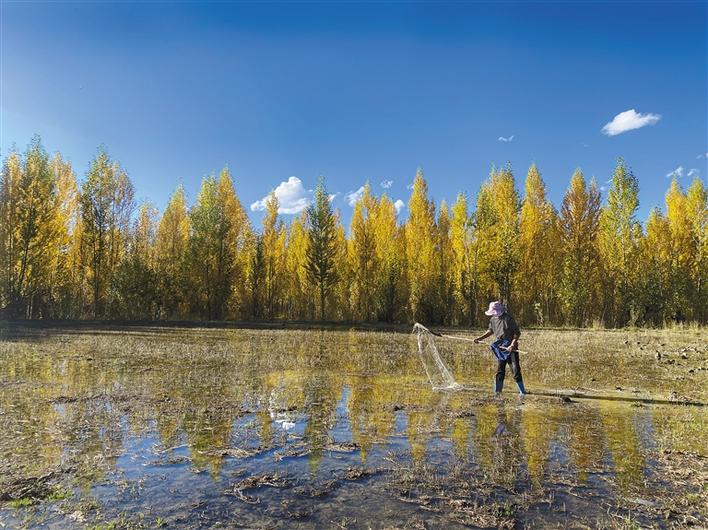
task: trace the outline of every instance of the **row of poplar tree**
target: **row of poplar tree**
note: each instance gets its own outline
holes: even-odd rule
[[[327,320],[479,324],[488,301],[502,298],[524,324],[588,326],[662,325],[673,320],[706,323],[708,226],[706,187],[696,178],[685,193],[675,179],[666,194],[666,212],[654,207],[644,226],[636,219],[639,183],[623,160],[618,160],[604,206],[595,180],[587,181],[579,169],[573,175],[558,212],[547,198],[545,185],[535,164],[529,169],[522,198],[510,168],[494,169],[480,189],[473,209],[463,193],[450,208],[444,201],[436,208],[420,169],[415,176],[406,222],[400,223],[393,202],[385,195],[375,196],[368,185],[355,205],[348,234],[332,206],[321,178],[310,206],[287,225],[278,214],[279,202],[272,192],[268,198],[262,228],[254,229],[237,195],[228,169],[204,179],[195,202],[190,208],[182,188],[178,187],[161,216],[151,203],[135,204],[133,185],[123,168],[100,149],[80,186],[70,163],[58,153],[50,157],[36,137],[24,153],[10,152],[4,161],[0,185],[0,312],[4,318],[90,319]]]

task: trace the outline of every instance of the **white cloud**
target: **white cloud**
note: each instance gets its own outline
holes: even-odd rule
[[[508,137],[504,137],[502,136],[498,137],[498,141],[503,142],[509,142],[513,141],[515,135],[512,135]]]
[[[359,199],[363,196],[364,192],[364,186],[362,186],[357,190],[349,193],[344,196],[350,206],[353,207]]]
[[[340,195],[340,192],[335,192],[337,193],[329,194],[328,197],[330,204],[336,197]]]
[[[380,184],[381,187],[385,189],[389,189],[393,185],[393,181],[391,180],[383,180]]]
[[[602,186],[599,188],[601,192],[602,190],[603,192],[607,190],[607,187],[606,186]]]
[[[684,173],[684,167],[680,165],[677,168],[670,172],[666,174],[667,179],[668,178],[678,178],[683,177]]]
[[[292,176],[286,181],[282,181],[275,189],[274,192],[279,202],[279,206],[278,213],[285,214],[295,214],[299,213],[309,205],[312,190],[306,190],[302,184],[302,182],[298,177]],[[265,211],[268,195],[250,205],[251,211]]]
[[[637,113],[634,108],[620,113],[615,116],[612,121],[608,123],[603,127],[602,132],[609,136],[613,136],[649,125],[655,125],[660,119],[662,115],[650,113],[645,114]]]
[[[696,176],[700,174],[700,170],[696,168],[693,168],[688,171],[687,176],[688,177]]]
[[[414,183],[411,183],[406,186],[406,189],[411,190],[413,189],[414,185]]]
[[[697,156],[696,159],[707,158],[708,158],[708,152],[704,153],[702,153]]]
[[[397,214],[404,208],[405,208],[405,203],[400,199],[399,199],[394,202],[394,206]]]

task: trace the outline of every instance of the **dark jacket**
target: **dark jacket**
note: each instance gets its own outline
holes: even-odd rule
[[[515,335],[520,335],[520,330],[518,325],[512,316],[509,313],[505,312],[501,315],[491,317],[489,323],[489,329],[493,334],[497,340],[501,339],[506,340],[512,340]]]

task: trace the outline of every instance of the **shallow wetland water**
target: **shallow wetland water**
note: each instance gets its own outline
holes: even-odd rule
[[[502,398],[490,396],[495,362],[484,347],[438,340],[441,354],[462,389],[454,392],[431,390],[413,337],[403,332],[141,328],[25,328],[6,325],[0,329],[0,528],[525,528],[708,527],[708,409],[708,359],[706,331],[526,331],[523,338],[522,370],[530,395],[520,401],[509,373]]]

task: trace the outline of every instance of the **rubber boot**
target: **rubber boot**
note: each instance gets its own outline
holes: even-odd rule
[[[526,393],[525,388],[523,382],[516,382],[520,395],[525,395]]]

